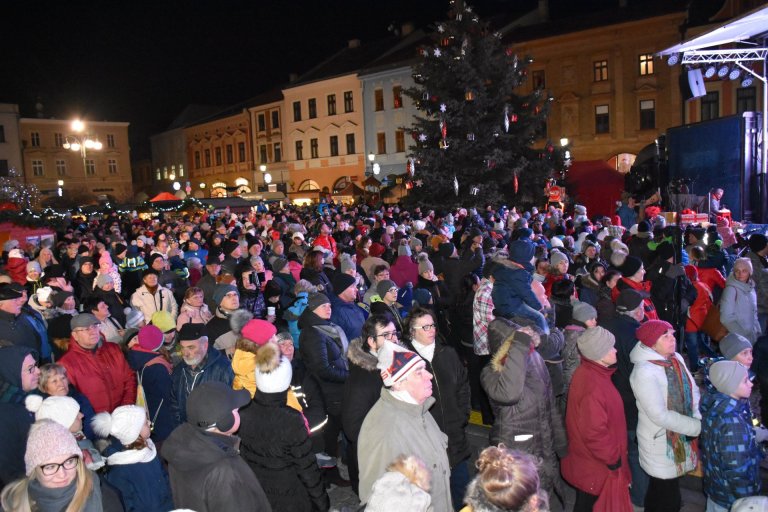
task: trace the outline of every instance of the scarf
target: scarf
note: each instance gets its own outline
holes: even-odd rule
[[[668,360],[653,360],[649,362],[664,368],[667,381],[667,409],[689,417],[693,417],[693,403],[692,384],[687,374],[675,356]],[[679,477],[685,473],[685,464],[689,459],[695,467],[697,460],[697,455],[694,442],[687,437],[679,433],[667,430],[667,456],[674,461]]]
[[[0,380],[0,403],[24,404],[28,393],[24,391],[19,387],[6,381]]]
[[[33,480],[29,482],[29,492],[30,498],[33,503],[32,510],[65,510],[74,497],[77,481],[73,480],[68,486],[61,488],[46,488],[37,480]],[[93,483],[92,490],[85,503],[82,512],[102,512],[102,499],[99,478],[95,473],[92,473]]]
[[[419,355],[431,363],[433,359],[436,345],[436,341],[428,345],[422,344],[416,341],[417,340],[412,340],[413,347],[415,348]]]

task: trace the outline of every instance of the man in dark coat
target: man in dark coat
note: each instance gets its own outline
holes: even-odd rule
[[[348,341],[342,328],[330,321],[332,311],[330,302],[327,296],[321,293],[309,294],[307,307],[299,318],[299,325],[301,332],[299,339],[299,346],[301,357],[304,362],[308,376],[317,380],[321,389],[329,421],[323,432],[326,453],[334,458],[338,455],[337,438],[341,428],[341,414],[344,383],[349,373],[347,358]]]
[[[630,494],[633,503],[639,507],[643,506],[646,492],[650,478],[639,465],[639,454],[636,434],[638,419],[638,411],[635,397],[629,381],[634,365],[630,360],[630,353],[638,341],[635,333],[645,315],[643,301],[643,296],[640,292],[630,289],[625,289],[618,296],[616,305],[617,315],[602,322],[602,326],[614,335],[617,354],[617,371],[610,377],[622,398],[628,438],[628,458],[632,479]]]
[[[367,316],[367,312],[356,303],[357,294],[356,279],[351,275],[344,273],[340,273],[333,277],[332,283],[334,292],[331,297],[332,310],[331,321],[340,326],[344,331],[348,340],[358,338],[361,334],[362,328]]]
[[[362,424],[367,414],[379,398],[382,386],[382,382],[377,364],[377,352],[379,348],[389,338],[395,341],[396,331],[395,326],[388,315],[370,315],[362,327],[361,336],[352,340],[347,353],[349,362],[349,374],[344,386],[344,392],[342,408],[342,423],[344,432],[349,442],[348,447],[348,468],[350,481],[354,492],[358,494],[359,474],[357,451],[357,442]]]
[[[185,417],[187,421],[171,433],[161,449],[162,455],[168,462],[169,475],[174,502],[177,507],[203,512],[233,511],[237,510],[268,511],[272,510],[260,483],[248,465],[239,455],[239,438],[234,434],[240,427],[239,409],[249,403],[251,395],[245,390],[234,391],[229,384],[218,382],[206,382],[197,386],[186,403]]]
[[[172,374],[171,405],[176,425],[183,423],[186,419],[186,405],[187,399],[195,388],[205,382],[214,381],[222,382],[231,387],[234,379],[234,373],[228,359],[215,349],[209,349],[209,343],[206,329],[203,324],[188,323],[183,325],[178,334],[178,340],[182,354],[182,360],[174,369]]]
[[[41,347],[41,342],[39,334],[30,321],[26,319],[22,310],[25,304],[24,299],[25,294],[20,291],[15,284],[0,284],[0,334],[2,338],[12,344],[25,346],[39,354]]]
[[[0,485],[4,486],[16,479],[25,476],[25,466],[24,457],[28,432],[34,420],[34,415],[24,407],[26,396],[37,388],[40,373],[37,364],[37,352],[21,344],[0,347],[0,440]]]
[[[646,277],[652,284],[651,289],[651,297],[659,318],[672,324],[678,332],[682,330],[688,308],[695,300],[697,296],[696,289],[686,275],[683,265],[679,263],[674,263],[674,246],[670,243],[665,241],[658,246],[655,252],[654,262],[648,269]]]

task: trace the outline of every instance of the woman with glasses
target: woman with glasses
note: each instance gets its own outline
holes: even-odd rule
[[[98,478],[92,471],[88,470],[82,460],[82,453],[74,437],[67,428],[51,420],[41,420],[32,425],[26,446],[25,458],[26,476],[7,485],[0,496],[1,508],[8,512],[27,512],[33,510],[43,512],[75,511],[98,512],[105,510],[114,510],[104,502]]]
[[[413,309],[405,321],[404,344],[408,349],[416,352],[425,360],[427,371],[434,376],[432,395],[437,402],[430,408],[430,412],[441,430],[448,436],[448,456],[451,469],[450,482],[452,499],[456,510],[460,510],[469,477],[467,462],[471,452],[465,429],[468,423],[470,412],[470,390],[466,370],[454,349],[448,346],[440,339],[435,318],[430,310],[419,307]]]

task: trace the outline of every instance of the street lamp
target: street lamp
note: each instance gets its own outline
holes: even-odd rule
[[[264,182],[269,185],[272,181],[272,177],[270,173],[265,173],[263,176]]]
[[[263,173],[266,172],[267,168],[268,167],[264,164],[260,164],[259,166],[259,170]]]
[[[63,193],[64,180],[58,180],[57,183],[58,187],[57,191],[58,195],[58,197],[62,197]]]
[[[175,181],[172,185],[172,186],[175,191],[179,191],[181,188],[181,184],[177,181]]]
[[[71,124],[72,131],[78,134],[84,133],[81,135],[69,135],[65,136],[65,140],[62,146],[65,149],[80,153],[83,164],[84,174],[86,178],[88,177],[86,159],[88,150],[99,151],[103,149],[103,144],[94,136],[85,133],[86,127],[84,123],[80,120],[74,120]]]
[[[369,172],[366,168],[366,175],[379,175],[381,170],[380,163],[374,162],[375,158],[375,154],[371,151],[368,155],[368,160],[371,164]]]

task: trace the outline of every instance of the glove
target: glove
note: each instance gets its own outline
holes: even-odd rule
[[[759,427],[753,427],[753,428],[755,435],[756,441],[759,443],[763,442],[768,441],[768,429],[761,427],[757,426]]]

